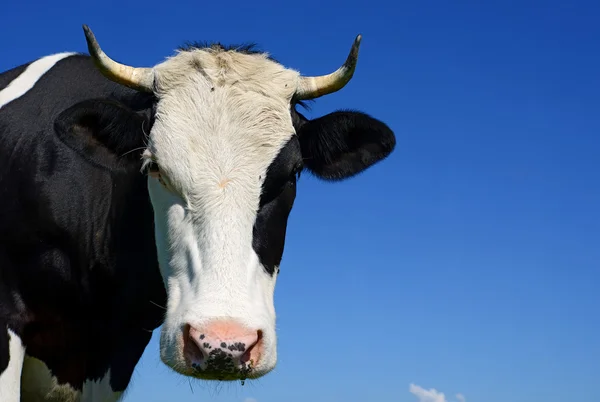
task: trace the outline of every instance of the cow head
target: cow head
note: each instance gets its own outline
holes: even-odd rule
[[[343,180],[360,172],[389,155],[395,145],[394,133],[384,124],[362,113],[351,111],[338,111],[310,121],[297,112],[296,103],[334,92],[345,86],[354,73],[360,41],[358,36],[344,65],[331,74],[317,77],[305,77],[260,53],[217,46],[185,48],[153,68],[135,68],[115,62],[102,51],[91,31],[84,26],[89,50],[97,66],[107,78],[140,91],[152,93],[156,100],[142,158],[155,217],[155,234],[161,272],[168,295],[167,311],[161,334],[161,359],[179,373],[200,378],[229,380],[260,377],[274,368],[277,359],[275,322],[274,289],[284,248],[287,220],[295,199],[297,176],[305,169],[324,180]]]

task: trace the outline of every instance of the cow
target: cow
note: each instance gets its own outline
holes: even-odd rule
[[[90,27],[82,26],[89,53],[68,52],[48,55],[0,74],[0,187],[2,194],[0,212],[0,402],[33,401],[115,401],[123,398],[134,370],[156,327],[160,329],[160,359],[167,367],[184,376],[209,381],[255,380],[274,370],[277,359],[274,290],[280,270],[289,215],[296,196],[298,176],[304,171],[327,183],[350,179],[388,157],[397,143],[391,127],[359,110],[339,110],[310,120],[298,111],[307,102],[342,89],[355,73],[361,36],[356,37],[346,61],[336,70],[323,76],[304,76],[252,46],[192,43],[177,48],[173,55],[152,67],[133,67],[114,60],[103,51]]]

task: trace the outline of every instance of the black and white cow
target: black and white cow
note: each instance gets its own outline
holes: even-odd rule
[[[180,374],[206,380],[230,380],[261,377],[273,369],[277,359],[273,293],[283,252],[287,219],[295,199],[297,174],[306,169],[325,181],[347,179],[387,157],[395,146],[395,134],[383,123],[357,111],[338,111],[313,120],[306,119],[295,109],[300,102],[340,90],[354,74],[360,40],[358,36],[345,63],[335,72],[321,77],[304,77],[252,48],[227,48],[220,45],[189,46],[152,68],[134,68],[114,62],[101,50],[89,28],[83,27],[91,56],[73,53],[54,54],[0,74],[0,401],[115,401],[121,397],[154,329],[161,325],[160,355],[163,362]]]

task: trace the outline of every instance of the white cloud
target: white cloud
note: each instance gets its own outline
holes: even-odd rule
[[[416,396],[419,400],[419,402],[448,402],[446,399],[444,394],[434,389],[427,390],[419,386],[414,384],[410,384],[409,391]]]
[[[420,386],[414,384],[410,384],[409,391],[413,394],[418,398],[419,402],[453,402],[446,398],[445,394],[433,388],[427,390]],[[460,393],[456,395],[458,402],[466,402],[466,398]]]

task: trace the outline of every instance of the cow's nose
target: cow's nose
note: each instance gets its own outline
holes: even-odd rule
[[[188,325],[184,334],[184,352],[188,361],[201,377],[220,379],[233,379],[244,378],[259,362],[262,346],[262,332],[248,328],[234,321],[216,321],[201,327],[196,327]]]

